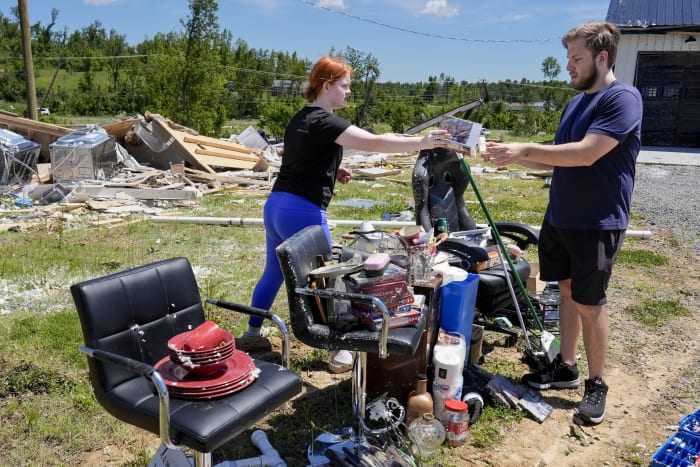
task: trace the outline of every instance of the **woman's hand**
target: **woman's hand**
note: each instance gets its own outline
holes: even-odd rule
[[[343,167],[339,167],[336,174],[336,179],[340,182],[344,184],[346,184],[352,179],[353,175],[352,176],[352,171]]]
[[[428,133],[422,137],[420,147],[421,145],[421,149],[431,149],[437,147],[445,147],[448,143],[448,139],[451,135],[445,130],[433,130]]]

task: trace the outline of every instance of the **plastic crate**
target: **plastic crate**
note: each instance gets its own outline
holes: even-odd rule
[[[700,409],[695,412],[691,414],[686,415],[681,418],[679,424],[679,431],[687,433],[700,438]]]
[[[654,467],[695,467],[696,461],[700,455],[700,437],[683,431],[679,431],[670,437],[657,451],[653,456],[651,466]]]

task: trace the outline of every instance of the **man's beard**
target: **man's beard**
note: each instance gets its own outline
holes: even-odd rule
[[[579,74],[579,80],[575,81],[573,79],[571,84],[574,89],[581,91],[586,91],[592,88],[597,81],[598,77],[598,71],[594,64],[592,65],[589,71],[586,75]]]

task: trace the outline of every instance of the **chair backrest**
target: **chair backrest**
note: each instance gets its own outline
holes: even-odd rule
[[[430,150],[424,150],[420,152],[413,169],[412,184],[416,213],[416,223],[422,226],[428,232],[439,217],[447,219],[449,230],[454,232],[458,231],[473,230],[477,228],[475,221],[464,203],[464,193],[469,184],[469,179],[456,152],[441,148]]]
[[[112,352],[153,366],[168,354],[167,341],[175,335],[193,328],[204,322],[204,313],[196,281],[189,261],[185,258],[174,258],[145,265],[87,281],[71,286],[71,292],[79,316],[85,343],[88,347]],[[115,386],[140,376],[116,366],[102,363],[99,359],[88,358],[90,377],[97,397],[107,393]]]
[[[309,286],[309,273],[318,267],[318,255],[322,255],[325,260],[331,259],[331,252],[325,234],[320,226],[309,226],[295,234],[277,247],[276,251],[284,277],[287,291],[291,326],[295,337],[305,344],[315,348],[334,350],[349,350],[379,354],[380,342],[379,332],[361,328],[352,330],[339,330],[322,322],[319,318],[315,298],[307,294],[297,293],[295,289]],[[421,318],[419,322],[407,327],[392,329],[388,332],[387,345],[390,355],[414,355],[426,325],[426,320]],[[338,301],[333,302],[338,312]],[[324,306],[329,303],[324,301]]]
[[[287,291],[291,324],[294,335],[303,342],[314,347],[324,347],[330,331],[329,326],[319,322],[318,308],[313,297],[296,293],[296,288],[309,286],[309,273],[319,267],[318,255],[330,261],[331,253],[327,238],[321,226],[313,225],[301,230],[281,244],[276,251],[284,277]]]

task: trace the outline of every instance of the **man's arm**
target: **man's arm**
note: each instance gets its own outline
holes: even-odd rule
[[[563,167],[590,166],[616,146],[619,142],[611,137],[595,133],[587,133],[581,141],[555,145],[549,145],[537,143],[497,143],[493,142],[487,143],[487,149],[482,158],[499,166],[515,164],[534,169],[547,169],[557,166]]]

